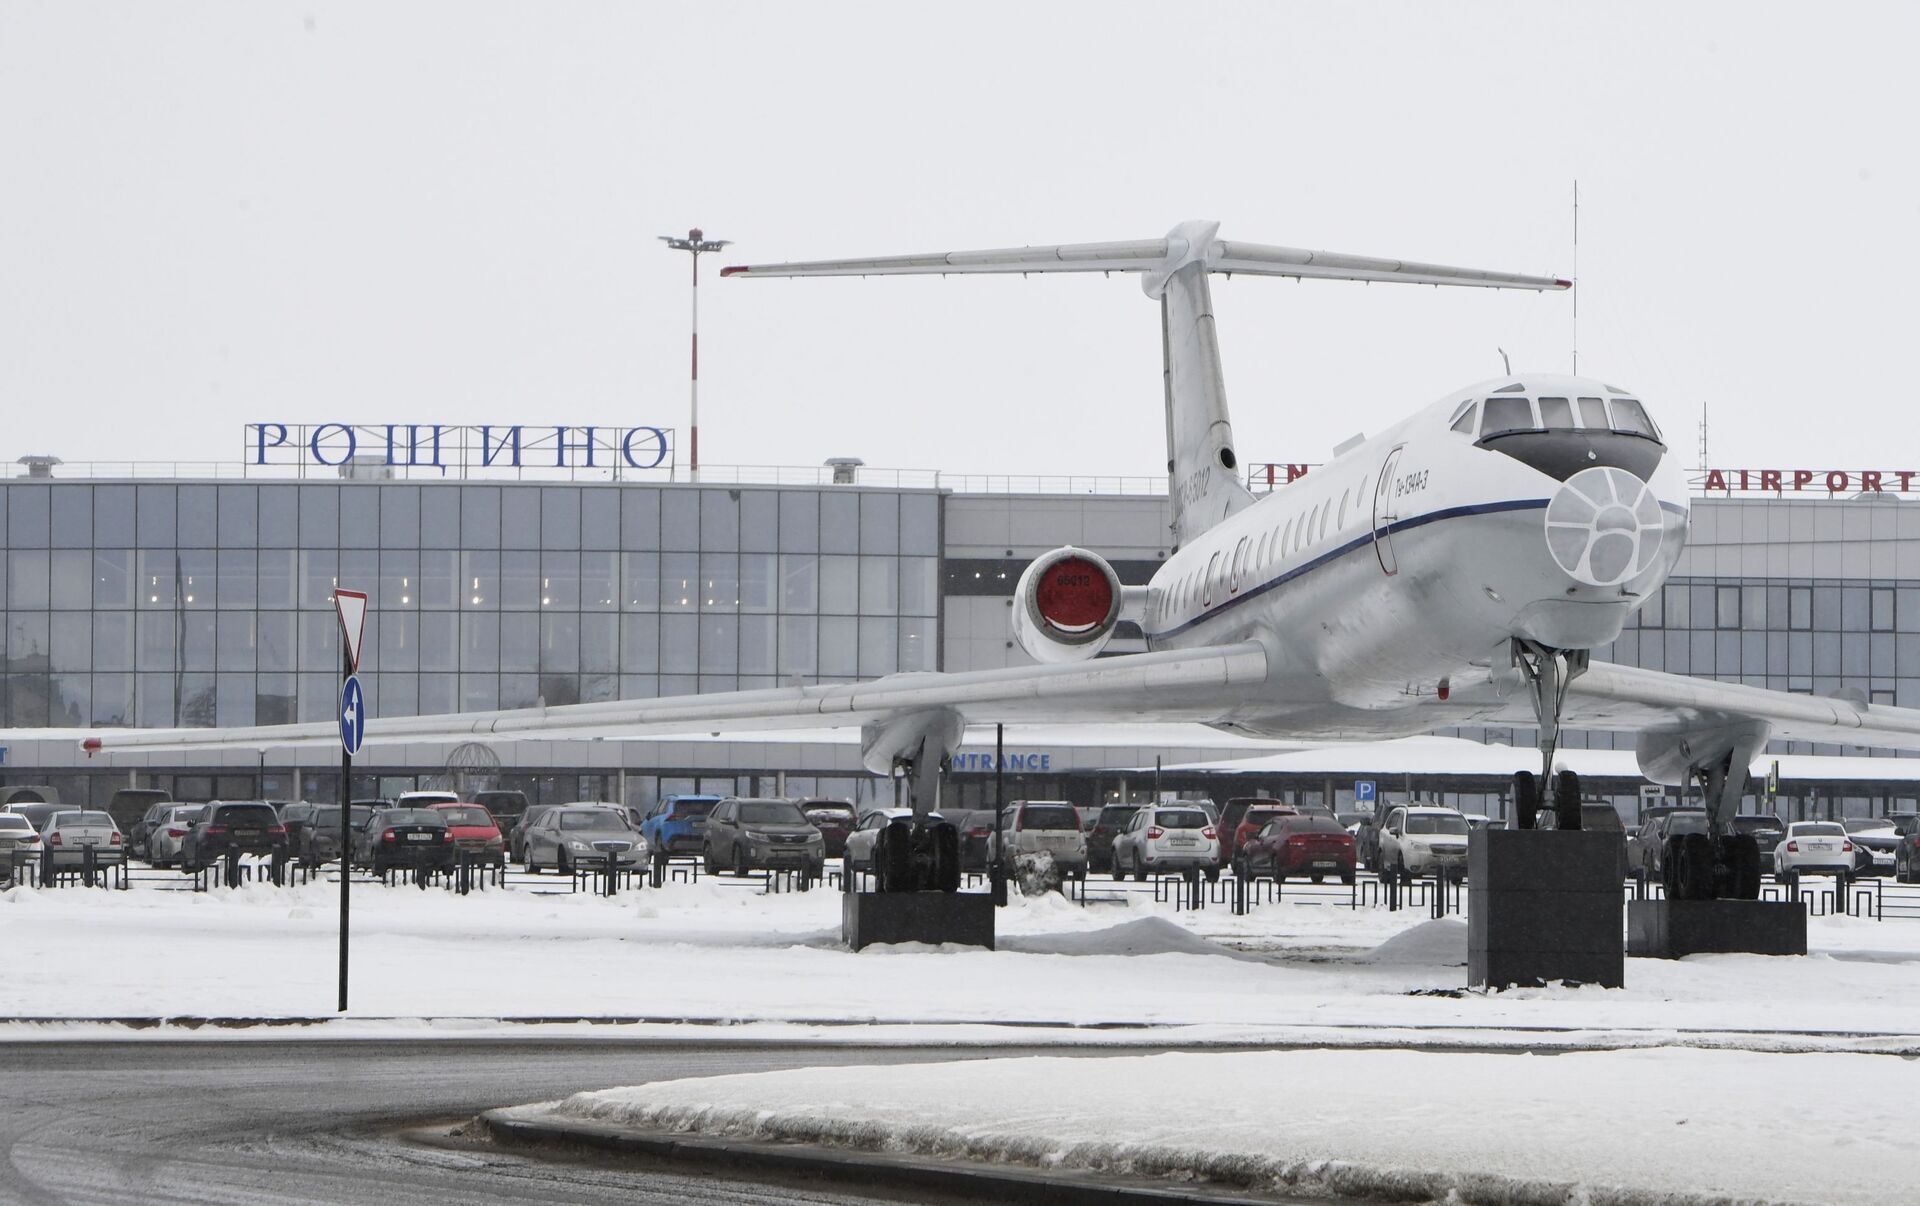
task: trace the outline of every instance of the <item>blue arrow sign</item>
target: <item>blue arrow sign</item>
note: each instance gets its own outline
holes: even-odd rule
[[[363,740],[366,720],[366,708],[363,690],[357,675],[350,675],[344,682],[341,694],[340,725],[341,741],[344,750],[348,756],[358,755]]]
[[[1356,803],[1371,803],[1376,801],[1376,781],[1359,780],[1354,783],[1354,794]]]

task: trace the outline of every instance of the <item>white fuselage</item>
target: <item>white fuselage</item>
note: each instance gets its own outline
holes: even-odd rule
[[[1141,624],[1151,649],[1184,649],[1255,640],[1267,648],[1271,668],[1264,691],[1234,722],[1246,729],[1307,736],[1368,737],[1425,731],[1433,722],[1414,706],[1475,666],[1484,668],[1517,636],[1554,648],[1591,649],[1614,640],[1626,618],[1669,574],[1683,545],[1688,512],[1685,477],[1678,465],[1652,441],[1631,437],[1641,474],[1601,477],[1589,470],[1574,482],[1589,493],[1602,486],[1599,506],[1568,498],[1569,484],[1516,456],[1476,442],[1479,432],[1453,430],[1463,406],[1524,384],[1529,398],[1608,399],[1627,396],[1596,380],[1532,375],[1486,383],[1452,394],[1212,527],[1168,559],[1149,585]],[[1627,561],[1581,560],[1581,542],[1636,540],[1629,498],[1612,505],[1606,491],[1624,496],[1641,489],[1638,538]],[[1549,548],[1548,507],[1555,498],[1553,519],[1561,544]],[[1609,434],[1597,442],[1619,445],[1630,438]]]

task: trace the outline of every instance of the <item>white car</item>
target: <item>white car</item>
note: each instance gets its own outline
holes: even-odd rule
[[[70,867],[85,865],[88,849],[92,848],[99,865],[122,861],[124,854],[124,840],[110,814],[103,810],[63,809],[52,814],[41,829],[43,859],[51,866]]]
[[[1033,800],[1010,802],[1003,811],[999,833],[987,837],[987,857],[990,864],[998,857],[998,839],[1004,835],[1008,861],[1024,854],[1046,853],[1051,855],[1063,878],[1084,879],[1089,860],[1087,841],[1077,809],[1065,801]]]
[[[911,808],[870,809],[862,814],[855,829],[847,836],[843,856],[843,873],[850,883],[853,872],[873,870],[873,850],[880,831],[894,819],[910,819],[915,815]],[[946,820],[940,812],[929,813],[932,820]]]
[[[1803,874],[1851,875],[1855,861],[1854,844],[1840,822],[1791,822],[1775,852],[1776,874],[1782,878],[1794,879]]]
[[[1403,881],[1439,871],[1455,879],[1463,878],[1466,873],[1470,827],[1465,816],[1451,808],[1398,806],[1391,810],[1381,830],[1379,841],[1379,873],[1383,879],[1397,874]]]
[[[441,803],[454,804],[465,802],[455,793],[450,791],[432,790],[420,790],[399,793],[393,807],[404,808],[428,808]]]
[[[28,817],[18,813],[0,812],[0,874],[10,880],[14,877],[12,869],[16,863],[36,862],[40,859],[41,839]]]
[[[206,805],[180,805],[170,807],[150,825],[147,838],[148,860],[153,867],[162,869],[174,866],[179,861],[182,844],[190,827],[205,817]]]
[[[1208,813],[1194,806],[1163,805],[1140,809],[1113,841],[1112,875],[1117,880],[1130,873],[1139,882],[1150,874],[1196,870],[1204,872],[1210,880],[1219,878],[1219,851],[1218,830]]]

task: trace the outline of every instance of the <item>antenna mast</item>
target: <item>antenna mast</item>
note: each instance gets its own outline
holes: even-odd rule
[[[1573,277],[1576,283],[1573,291],[1572,306],[1572,375],[1578,376],[1578,354],[1579,270],[1578,262],[1579,232],[1579,203],[1578,182],[1576,178],[1573,183],[1572,226],[1572,243]]]
[[[1708,447],[1708,428],[1707,405],[1703,401],[1699,426],[1698,457],[1698,472],[1704,476],[1708,471],[1709,460]]]

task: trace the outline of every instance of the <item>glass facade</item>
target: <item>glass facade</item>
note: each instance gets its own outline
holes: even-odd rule
[[[0,727],[255,725],[327,719],[332,714],[341,658],[331,593],[337,583],[371,595],[361,670],[374,716],[395,716],[757,688],[796,680],[820,684],[939,667],[940,497],[936,491],[618,485],[10,481],[0,488],[0,597],[6,668]]]

